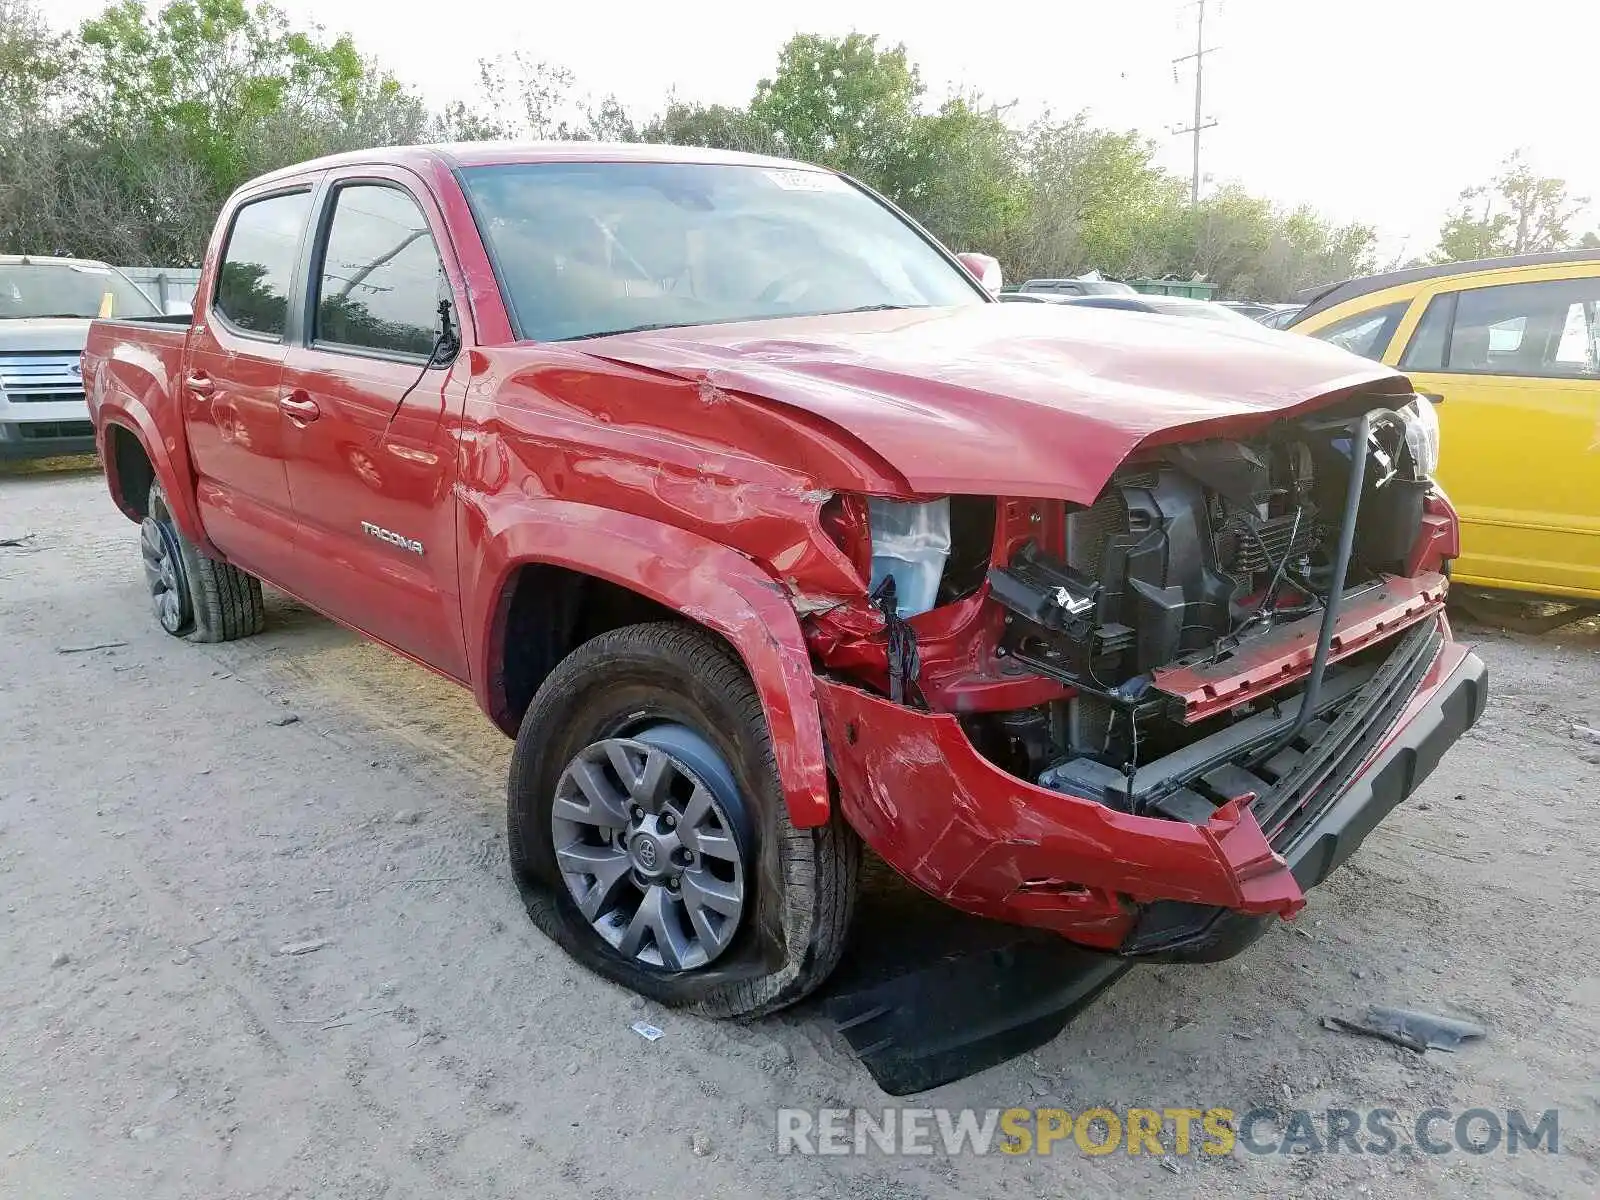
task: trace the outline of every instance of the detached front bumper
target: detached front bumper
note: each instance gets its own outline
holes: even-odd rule
[[[1298,827],[1281,853],[1273,848],[1245,799],[1225,803],[1203,824],[1124,813],[1096,801],[1029,784],[981,757],[953,715],[920,712],[837,682],[819,679],[817,688],[844,814],[875,852],[922,889],[958,908],[994,919],[1055,930],[1081,944],[1139,955],[1218,959],[1243,948],[1273,916],[1290,917],[1304,905],[1304,890],[1323,881],[1388,813],[1421,783],[1448,747],[1476,721],[1487,698],[1486,669],[1478,657],[1448,638],[1443,619],[1437,618],[1444,643],[1383,738],[1355,769],[1314,798],[1315,819]]]

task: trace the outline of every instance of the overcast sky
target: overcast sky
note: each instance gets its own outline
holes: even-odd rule
[[[1236,180],[1285,204],[1308,202],[1342,220],[1359,219],[1379,226],[1385,254],[1419,254],[1432,247],[1441,217],[1462,187],[1488,179],[1507,152],[1522,147],[1538,170],[1566,178],[1578,195],[1600,197],[1600,0],[1537,0],[1479,5],[1463,0],[1208,0],[1206,41],[1220,48],[1207,58],[1206,115],[1220,122],[1203,140],[1203,172],[1214,181]],[[973,87],[1030,115],[1046,106],[1063,115],[1086,107],[1102,125],[1143,130],[1162,144],[1162,164],[1188,177],[1189,143],[1166,132],[1192,115],[1192,65],[1170,60],[1193,49],[1195,6],[1182,0],[1013,0],[998,4],[928,0],[696,0],[534,4],[521,0],[274,0],[297,21],[345,33],[435,104],[471,97],[479,56],[517,48],[572,70],[583,93],[614,94],[637,116],[647,116],[671,89],[684,99],[742,104],[793,32],[876,33],[883,42],[904,42],[935,99],[955,86]],[[52,0],[43,7],[59,26],[100,10],[99,0]],[[1600,225],[1600,212],[1590,207],[1582,226]]]

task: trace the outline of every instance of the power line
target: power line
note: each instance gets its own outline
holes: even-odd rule
[[[1174,126],[1171,131],[1175,136],[1192,135],[1192,162],[1191,205],[1198,205],[1201,176],[1201,136],[1203,131],[1216,127],[1217,119],[1204,119],[1203,112],[1204,61],[1206,55],[1215,52],[1218,47],[1207,47],[1204,43],[1204,30],[1207,0],[1196,0],[1197,14],[1195,52],[1172,59],[1174,65],[1193,59],[1195,65],[1193,121],[1189,126]]]

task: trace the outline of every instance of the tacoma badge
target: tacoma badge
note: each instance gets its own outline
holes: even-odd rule
[[[411,552],[419,556],[424,555],[424,548],[421,542],[384,528],[368,521],[361,521],[361,527],[365,533],[375,538]]]

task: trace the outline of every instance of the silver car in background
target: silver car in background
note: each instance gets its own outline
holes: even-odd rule
[[[157,317],[163,310],[124,275],[102,262],[54,257],[0,255],[0,458],[27,458],[86,453],[94,449],[94,437],[85,400],[79,360],[91,320],[97,317]]]

